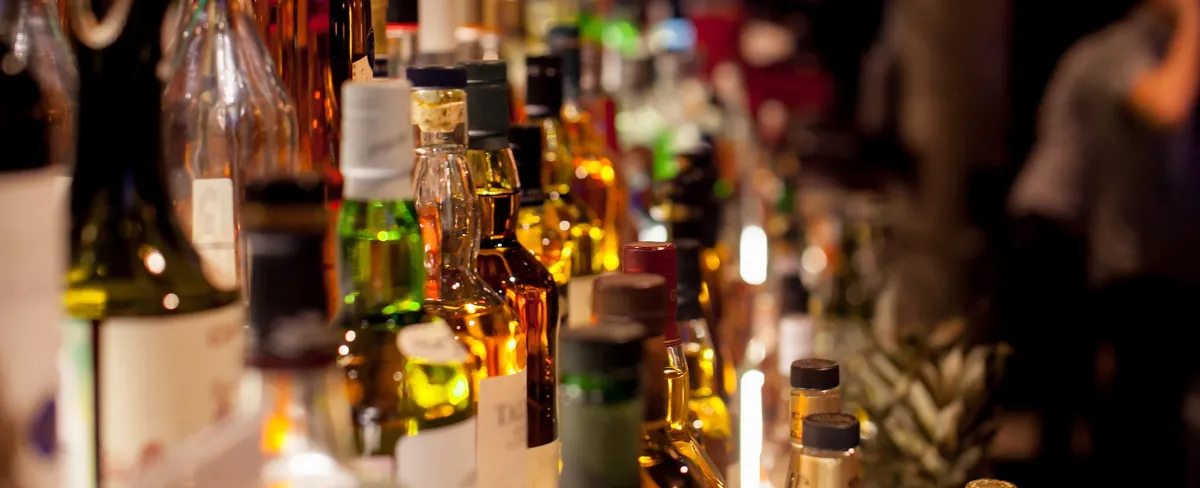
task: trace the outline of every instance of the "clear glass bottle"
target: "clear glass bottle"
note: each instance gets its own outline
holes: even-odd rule
[[[269,174],[294,174],[296,170],[297,132],[294,105],[284,89],[250,10],[243,0],[192,0],[177,35],[162,101],[163,137],[167,172],[176,218],[200,255],[209,280],[223,289],[237,289],[245,270],[243,246],[236,234],[243,179]]]
[[[547,204],[547,194],[540,182],[546,181],[542,158],[542,130],[539,126],[519,125],[510,128],[509,139],[521,185],[516,234],[518,241],[536,257],[550,272],[557,286],[560,297],[559,322],[561,327],[568,326],[568,285],[572,276],[571,264],[576,242],[562,226],[564,219],[561,206]]]
[[[793,447],[792,463],[788,472],[787,488],[851,488],[861,485],[862,467],[861,454],[858,449],[860,438],[860,427],[858,419],[852,415],[841,413],[816,413],[805,417],[803,421],[803,438],[800,444]]]
[[[341,159],[345,185],[338,226],[339,274],[344,297],[333,324],[342,337],[338,362],[345,372],[353,411],[358,452],[364,456],[361,473],[371,473],[379,480],[394,480],[408,488],[437,488],[447,480],[471,479],[474,465],[475,400],[472,382],[478,367],[446,323],[424,310],[424,252],[415,206],[413,180],[414,158],[410,117],[411,85],[401,80],[351,82],[343,85],[343,139]]]
[[[480,214],[466,160],[467,127],[466,114],[466,71],[461,68],[427,66],[409,68],[407,74],[414,87],[412,94],[413,133],[417,143],[416,208],[425,247],[425,266],[427,274],[425,304],[430,313],[448,322],[456,336],[481,363],[477,377],[478,409],[476,460],[479,487],[523,487],[526,483],[525,471],[511,468],[526,465],[525,447],[527,431],[526,386],[526,331],[504,299],[475,272],[480,239],[478,223]]]
[[[327,326],[327,292],[321,256],[324,252],[326,235],[325,189],[315,177],[308,180],[267,180],[248,183],[242,221],[249,251],[250,333],[254,341],[247,358],[253,375],[262,385],[257,405],[244,405],[233,415],[188,440],[140,477],[136,486],[147,488],[268,488],[284,486],[316,486],[332,488],[380,488],[393,485],[359,481],[353,469],[345,463],[353,458],[353,430],[343,373],[335,367],[337,334]]]
[[[527,463],[531,486],[548,488],[558,486],[561,448],[558,438],[558,386],[559,297],[554,278],[544,265],[518,241],[516,233],[520,188],[516,166],[509,145],[509,98],[506,63],[501,60],[464,63],[468,76],[468,116],[469,138],[467,158],[480,211],[481,241],[477,269],[484,281],[503,296],[525,329],[527,342],[528,450]]]
[[[86,3],[74,3],[71,15],[76,32],[74,49],[80,63],[80,118],[77,161],[71,191],[70,257],[68,263],[59,400],[57,404],[57,432],[61,437],[64,487],[120,486],[131,482],[137,471],[187,437],[230,413],[242,370],[245,312],[237,292],[214,287],[205,277],[199,259],[174,218],[161,163],[161,83],[157,75],[166,2],[133,2],[127,11],[115,8],[104,21],[124,26],[114,31],[80,20],[93,14]],[[114,115],[119,113],[122,123],[114,123]]]
[[[0,54],[3,58],[7,74],[15,77],[25,72],[36,84],[40,95],[40,108],[49,127],[50,150],[48,161],[61,174],[69,175],[74,166],[78,117],[79,76],[75,58],[59,20],[59,6],[56,0],[8,0],[0,5]]]

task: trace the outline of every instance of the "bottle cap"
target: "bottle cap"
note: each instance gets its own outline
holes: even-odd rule
[[[1012,483],[1004,481],[992,479],[980,479],[968,482],[965,488],[1016,488],[1016,486]]]
[[[466,71],[467,84],[466,89],[469,102],[467,106],[467,115],[470,147],[474,149],[500,149],[508,146],[508,135],[510,127],[510,96],[507,78],[507,63],[500,60],[491,61],[474,61],[460,64]]]
[[[790,273],[785,275],[781,278],[780,289],[780,294],[782,298],[781,309],[784,314],[807,314],[809,310],[809,302],[810,296],[809,292],[803,283],[799,274],[795,273]]]
[[[457,44],[454,33],[458,25],[456,18],[456,9],[448,7],[445,0],[418,0],[418,23],[417,46],[421,53],[451,53],[456,50]],[[414,85],[418,84],[414,80]]]
[[[668,295],[665,279],[656,275],[636,273],[627,274],[608,274],[597,276],[593,282],[592,305],[592,313],[596,324],[613,319],[624,319],[631,320],[644,326],[647,337],[664,336],[668,317],[668,308],[673,309],[673,306],[668,307]]]
[[[540,126],[526,125],[518,125],[511,127],[508,138],[517,167],[519,183],[523,201],[531,201],[540,198],[544,198],[542,186],[542,159],[543,155],[542,136],[542,130]]]
[[[466,89],[467,81],[466,70],[460,67],[426,65],[428,66],[412,66],[407,68],[406,75],[414,89]]]
[[[578,26],[572,25],[557,25],[549,30],[546,37],[546,41],[550,48],[551,53],[561,58],[561,64],[564,94],[566,98],[571,99],[577,98],[580,94],[581,74],[582,70],[579,44],[580,40],[580,30]]]
[[[592,327],[565,329],[560,335],[560,374],[592,374],[636,380],[640,377],[639,371],[642,360],[642,343],[646,335],[646,330],[642,325],[624,318],[609,318]]]
[[[560,57],[551,55],[545,56],[531,56],[526,58],[526,71],[527,75],[526,88],[526,112],[529,116],[542,117],[548,117],[557,116],[561,110],[563,102],[563,86]]]
[[[814,358],[795,360],[791,365],[790,382],[792,388],[814,390],[828,390],[838,387],[840,383],[839,366],[837,362],[830,360]]]
[[[801,444],[805,447],[825,450],[844,451],[858,447],[860,440],[860,425],[858,419],[852,415],[841,413],[816,413],[803,418],[803,430]]]
[[[648,242],[642,241],[630,243],[624,246],[622,260],[624,273],[646,273],[658,275],[664,278],[668,292],[667,306],[669,311],[663,335],[669,346],[680,341],[676,323],[677,289],[677,256],[675,244],[667,242]]]
[[[345,199],[407,200],[412,198],[414,157],[412,139],[411,110],[411,88],[407,81],[395,79],[378,79],[369,81],[347,82],[342,85],[342,117],[341,172],[345,179]]]

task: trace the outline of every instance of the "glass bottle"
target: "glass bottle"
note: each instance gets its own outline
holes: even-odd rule
[[[793,447],[792,465],[789,469],[787,488],[851,488],[861,485],[862,463],[859,449],[860,427],[858,419],[852,415],[841,413],[814,413],[803,418],[803,437],[799,445]]]
[[[264,45],[251,11],[242,0],[194,0],[177,36],[162,101],[163,135],[167,172],[176,218],[200,255],[208,278],[221,289],[237,289],[244,271],[244,249],[237,235],[237,216],[243,178],[267,174],[293,174],[296,170],[297,131],[294,106],[276,75],[274,63]]]
[[[257,405],[249,405],[173,449],[166,458],[142,474],[136,486],[147,488],[227,487],[264,488],[287,486],[318,486],[332,488],[380,488],[392,485],[359,481],[353,469],[344,463],[353,458],[353,432],[343,373],[335,367],[337,336],[329,327],[324,270],[321,261],[326,239],[326,191],[316,177],[302,180],[261,180],[249,183],[241,216],[251,270],[248,282],[252,344],[247,358],[252,374],[261,384]]]
[[[992,479],[979,479],[971,481],[966,484],[965,488],[1016,488],[1016,485],[1009,482]]]
[[[544,487],[558,486],[561,449],[558,439],[557,367],[560,301],[554,278],[544,265],[518,241],[516,233],[520,188],[516,167],[508,140],[509,126],[507,66],[502,60],[464,63],[468,78],[468,117],[469,139],[467,159],[480,212],[481,240],[477,269],[484,281],[503,296],[526,331],[527,349],[528,445],[527,462],[531,486]]]
[[[430,313],[448,322],[456,336],[481,363],[477,377],[478,409],[476,443],[478,487],[521,487],[526,485],[525,472],[512,466],[524,466],[527,429],[526,390],[526,331],[504,299],[475,272],[480,239],[478,221],[480,214],[466,160],[467,127],[466,114],[466,74],[463,68],[437,67],[412,67],[406,72],[414,87],[412,94],[413,133],[417,144],[416,207],[425,249],[425,266],[427,274],[425,304]]]
[[[0,453],[0,486],[22,487],[59,486],[54,425],[54,400],[58,384],[57,357],[60,341],[58,324],[62,317],[61,293],[66,247],[64,232],[66,226],[65,201],[58,190],[60,175],[70,165],[54,163],[54,125],[59,122],[42,108],[46,106],[47,97],[29,59],[24,58],[11,73],[0,69],[0,152],[0,218],[7,228],[0,236],[0,308],[5,311],[0,321],[0,330],[8,339],[0,343],[0,357],[5,358],[0,373],[0,441],[5,447]],[[0,34],[0,60],[16,59],[11,38]],[[23,15],[0,5],[1,28]],[[45,20],[57,22],[52,15]]]
[[[61,174],[69,175],[74,166],[78,117],[78,101],[79,79],[75,57],[59,22],[59,4],[54,0],[7,0],[0,5],[0,53],[5,63],[5,71],[16,80],[27,76],[37,85],[40,108],[48,125],[49,148],[48,161]]]
[[[244,312],[237,291],[216,289],[205,277],[198,256],[181,231],[171,208],[161,161],[160,121],[162,85],[155,70],[161,59],[161,33],[168,2],[133,2],[128,10],[114,9],[105,20],[124,27],[113,31],[79,19],[94,15],[85,3],[74,4],[71,14],[76,30],[75,52],[80,62],[79,156],[71,189],[70,256],[65,297],[67,318],[64,322],[57,432],[62,436],[64,487],[126,486],[138,470],[188,436],[229,413],[242,371]],[[114,114],[120,114],[122,123],[113,123]]]
[[[797,273],[791,272],[782,277],[778,287],[780,299],[778,305],[780,310],[777,337],[774,354],[775,370],[767,375],[768,381],[764,388],[775,401],[767,402],[776,406],[768,407],[763,417],[778,427],[770,430],[769,435],[772,439],[780,444],[790,444],[791,411],[786,409],[792,393],[789,387],[789,377],[794,377],[795,365],[797,361],[814,356],[814,325],[812,317],[808,315],[809,293]]]
[[[424,254],[414,199],[410,84],[401,80],[348,83],[343,86],[343,140],[341,157],[345,185],[338,226],[339,270],[343,299],[334,323],[341,336],[338,362],[347,375],[358,450],[364,456],[362,470],[381,480],[394,480],[408,488],[436,488],[447,480],[470,479],[474,469],[475,399],[471,384],[478,368],[446,323],[423,309],[425,279]]]
[[[546,175],[544,190],[547,195],[546,205],[556,207],[557,213],[566,218],[559,222],[560,227],[567,230],[575,244],[572,256],[572,277],[567,294],[568,298],[569,319],[578,323],[586,323],[592,286],[590,277],[603,270],[602,257],[599,252],[604,238],[604,232],[594,212],[572,197],[571,186],[574,176],[573,158],[567,144],[565,131],[560,117],[563,103],[560,59],[556,56],[532,56],[526,58],[526,91],[525,110],[528,123],[541,126],[543,131],[543,170]]]
[[[568,325],[568,285],[572,276],[571,262],[575,249],[575,242],[561,225],[565,218],[560,205],[548,204],[547,194],[540,182],[547,181],[542,158],[542,127],[527,125],[518,125],[510,128],[509,139],[520,182],[520,206],[517,217],[516,235],[519,242],[527,249],[549,270],[555,281],[559,295],[559,324],[564,327]]]
[[[821,413],[835,413],[841,411],[840,374],[839,364],[834,361],[823,359],[811,358],[794,361],[791,365],[790,383],[792,388],[790,395],[790,410],[791,414],[790,431],[792,442],[797,443],[803,439],[804,419],[809,415]]]

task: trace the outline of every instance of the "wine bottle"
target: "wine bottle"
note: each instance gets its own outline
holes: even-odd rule
[[[75,50],[80,62],[79,156],[71,189],[70,255],[65,301],[68,318],[64,321],[58,427],[64,452],[65,487],[80,488],[128,486],[138,470],[187,437],[230,412],[242,369],[244,311],[236,291],[216,289],[205,277],[198,257],[175,221],[161,165],[160,115],[162,86],[155,72],[161,57],[161,30],[169,1],[163,0],[134,1],[128,10],[113,8],[102,25],[113,23],[124,28],[113,30],[100,28],[85,3],[75,3],[71,14],[76,33]],[[121,114],[122,124],[113,124],[113,114]]]

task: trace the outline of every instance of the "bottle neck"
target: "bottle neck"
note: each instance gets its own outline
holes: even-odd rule
[[[484,240],[515,239],[517,222],[517,214],[521,201],[520,187],[517,180],[516,165],[505,137],[491,141],[478,141],[482,143],[493,142],[468,151],[471,175],[479,205],[480,236]]]
[[[574,166],[571,154],[567,146],[566,132],[559,113],[555,112],[544,116],[529,116],[529,122],[541,126],[543,130],[543,189],[549,198],[564,197],[569,196],[574,175]]]
[[[424,258],[415,206],[410,195],[406,200],[349,198],[349,191],[342,204],[339,228],[340,249],[339,266],[341,289],[344,299],[339,313],[355,317],[402,314],[420,311],[424,300],[425,270],[423,264]],[[345,188],[351,188],[349,179]]]
[[[666,418],[669,431],[673,434],[681,434],[690,436],[688,429],[688,401],[690,392],[688,368],[684,351],[681,343],[677,341],[666,341],[667,346],[667,364],[663,374],[667,377],[667,401]]]
[[[352,422],[348,414],[352,409],[344,394],[346,386],[343,372],[333,366],[304,369],[278,369],[261,371],[262,378],[261,401],[261,448],[263,453],[271,458],[307,452],[326,452],[339,459],[351,459],[354,455],[354,435]]]
[[[459,149],[444,150],[436,147],[418,149],[416,209],[426,252],[425,264],[426,274],[425,299],[459,303],[472,302],[488,295],[483,280],[474,272],[480,239],[476,201],[465,157]]]

